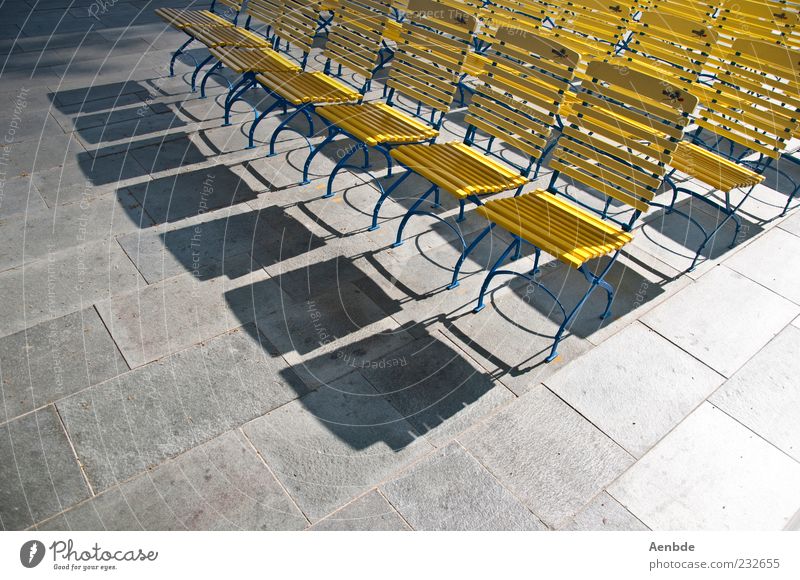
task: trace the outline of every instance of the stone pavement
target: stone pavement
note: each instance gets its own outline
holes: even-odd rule
[[[103,5],[86,0],[29,0],[1,3],[3,179],[0,201],[0,523],[3,529],[571,529],[780,529],[800,526],[800,317],[800,214],[774,220],[786,200],[786,186],[772,178],[747,203],[738,246],[728,249],[732,228],[726,227],[697,270],[684,273],[699,239],[682,218],[654,210],[609,278],[619,287],[611,320],[598,320],[604,297],[593,296],[552,365],[542,362],[559,319],[546,295],[518,282],[498,285],[485,311],[471,314],[484,269],[504,240],[488,240],[465,269],[466,277],[457,290],[444,290],[459,249],[453,232],[425,217],[411,221],[405,245],[391,249],[398,220],[424,182],[413,177],[385,207],[379,231],[365,231],[377,193],[372,176],[356,170],[340,175],[334,199],[321,199],[328,171],[350,143],[338,143],[314,162],[312,183],[298,186],[305,141],[287,132],[270,159],[261,143],[281,117],[261,124],[258,148],[245,149],[249,108],[237,107],[233,126],[222,128],[219,78],[204,101],[188,90],[186,61],[171,79],[165,65],[184,36],[165,27],[152,10],[177,1],[121,0]],[[571,270],[551,261],[543,266],[542,279],[568,302],[585,288]],[[463,137],[463,109],[449,114],[445,133]],[[682,201],[704,225],[718,216]],[[462,226],[468,235],[482,226],[472,214]]]

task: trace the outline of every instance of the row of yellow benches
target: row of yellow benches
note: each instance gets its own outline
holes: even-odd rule
[[[356,141],[330,174],[326,196],[332,195],[334,178],[357,152],[380,151],[391,170],[399,165],[407,170],[381,193],[372,217],[375,229],[382,202],[413,172],[431,182],[401,220],[396,243],[401,244],[403,231],[411,216],[428,212],[422,204],[444,191],[458,199],[461,221],[466,203],[474,204],[489,225],[467,244],[457,226],[446,221],[465,245],[450,286],[457,285],[461,265],[479,243],[498,225],[513,239],[487,274],[475,309],[480,311],[491,280],[499,275],[518,275],[541,287],[536,274],[542,250],[583,273],[590,287],[576,305],[568,309],[547,289],[564,316],[547,360],[555,358],[559,341],[597,286],[607,291],[609,315],[614,289],[604,280],[640,215],[647,212],[665,182],[674,188],[671,212],[680,189],[672,179],[676,170],[707,183],[725,194],[724,214],[739,223],[730,190],[754,186],[797,131],[798,85],[794,66],[799,60],[794,43],[797,12],[777,2],[748,2],[719,6],[686,0],[649,0],[645,6],[593,0],[498,0],[484,7],[453,0],[410,0],[403,7],[389,0],[337,0],[335,5],[294,0],[216,0],[230,9],[227,19],[215,11],[157,10],[164,19],[190,36],[176,57],[194,40],[207,46],[210,54],[194,68],[192,84],[203,66],[216,59],[204,80],[223,66],[241,75],[225,99],[225,122],[234,103],[259,86],[273,99],[270,106],[258,112],[250,128],[250,146],[258,123],[275,109],[292,110],[277,126],[268,143],[271,155],[280,132],[298,130],[292,120],[305,116],[311,138],[316,120],[322,120],[327,136],[310,149],[304,169],[305,181],[314,156],[340,135]],[[436,142],[439,130],[466,73],[480,76],[466,112],[467,132],[463,142]],[[534,269],[522,273],[502,268],[508,257],[518,257],[523,243],[534,247]],[[322,20],[328,28],[323,49],[324,71],[310,70],[307,61]],[[373,75],[391,58],[384,98],[364,101]],[[548,187],[521,193],[547,157],[553,172]],[[587,203],[566,194],[564,178],[600,196],[600,204]],[[714,134],[713,152],[698,136],[702,132]],[[734,146],[756,155],[755,159],[733,156]],[[731,154],[720,155],[719,140],[731,143]],[[303,57],[296,58],[280,50],[285,42]],[[485,200],[487,195],[509,191],[515,195]],[[690,140],[684,131],[690,122],[697,127]],[[706,234],[705,245],[724,224]],[[742,37],[742,25],[755,32]],[[516,151],[517,162],[504,153]]]

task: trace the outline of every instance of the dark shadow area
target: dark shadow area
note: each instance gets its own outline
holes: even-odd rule
[[[250,312],[256,314],[259,329],[282,354],[296,353],[302,356],[324,348],[335,341],[353,334],[370,325],[384,320],[401,309],[398,303],[390,297],[355,264],[352,259],[340,256],[281,274],[247,287],[240,287],[226,293],[226,299],[238,312],[246,303],[251,302]],[[259,304],[254,302],[265,298],[273,300],[272,304]]]
[[[124,109],[118,108],[108,112],[97,113],[80,117],[75,120],[75,130],[83,140],[92,145],[108,142],[118,141],[184,127],[188,124],[179,118],[165,105],[156,103],[152,104],[143,103],[139,106],[132,106]]]
[[[119,152],[106,155],[94,156],[89,153],[81,152],[77,156],[78,165],[86,180],[89,185],[97,187],[148,176],[148,171],[138,163],[136,159],[129,153]]]
[[[669,258],[685,259],[687,268],[705,240],[705,236],[696,223],[692,223],[686,216],[662,210],[646,218],[638,233],[660,249],[656,250]],[[741,230],[736,234],[734,221],[730,218],[717,233],[707,243],[700,252],[700,260],[717,259],[731,250],[730,246],[733,241],[738,244],[763,232],[763,223],[752,221],[746,213],[739,211],[737,215],[741,222]],[[690,198],[677,203],[675,208],[690,216],[703,227],[706,232],[710,233],[726,220],[727,215],[698,200]]]
[[[258,192],[249,186],[240,176],[224,165],[217,166],[188,171],[155,179],[126,188],[136,199],[156,224],[175,222],[224,207],[246,202],[257,198]]]
[[[144,103],[150,92],[144,84],[136,81],[125,81],[106,84],[98,84],[88,87],[59,90],[48,95],[56,109],[65,114],[70,115],[91,114],[106,110],[115,106],[124,106],[133,104]]]
[[[470,419],[466,416],[474,405],[495,388],[503,390],[486,372],[467,360],[461,352],[437,333],[427,334],[383,354],[373,354],[378,337],[370,337],[342,348],[331,357],[325,355],[311,359],[303,365],[301,372],[306,373],[322,368],[338,367],[337,372],[327,372],[343,377],[357,371],[375,390],[365,390],[362,383],[341,378],[322,386],[314,397],[301,397],[300,402],[340,439],[355,449],[366,449],[378,441],[386,441],[395,451],[409,444],[417,437],[425,435],[435,436],[438,429],[447,429],[454,423],[465,426]],[[383,421],[361,422],[353,421],[354,409],[364,405],[381,407],[386,401],[397,412],[394,416],[384,415]],[[409,423],[415,432],[400,438],[391,425],[402,419]],[[284,372],[288,381],[296,372],[290,369]]]
[[[513,378],[522,376],[538,368],[546,368],[545,358],[549,353],[553,338],[564,318],[554,299],[536,284],[520,277],[498,276],[493,282],[486,296],[487,308],[476,314],[469,310],[457,316],[444,319],[443,323],[456,340],[467,345],[497,369],[497,378],[507,375]],[[569,356],[573,349],[584,348],[570,340],[571,336],[585,339],[622,317],[663,295],[675,278],[659,268],[656,261],[646,263],[625,253],[612,267],[605,278],[615,289],[611,315],[607,320],[599,318],[606,306],[607,294],[601,287],[594,291],[570,326],[558,351]],[[590,287],[584,276],[572,268],[556,260],[544,262],[534,280],[546,286],[558,299],[569,313]],[[528,273],[532,265],[531,255],[523,255],[518,261],[507,264],[505,268]],[[591,269],[598,272],[607,265],[610,258],[606,257],[590,263]]]
[[[161,233],[159,237],[167,250],[188,271],[196,271],[199,265],[210,263],[224,263],[227,257],[249,253],[257,263],[254,267],[273,264],[296,257],[325,245],[325,241],[312,233],[301,223],[286,213],[282,207],[269,206],[259,211],[255,210],[223,217]]]

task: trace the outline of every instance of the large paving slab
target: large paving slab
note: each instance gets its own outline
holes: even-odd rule
[[[710,398],[711,402],[789,455],[800,461],[800,364],[800,359],[797,355],[800,344],[800,329],[790,324],[746,364]]]
[[[323,387],[244,426],[244,431],[308,518],[314,523],[352,498],[382,482],[432,448],[425,440],[416,436],[411,425],[358,374],[352,373],[342,379]]]
[[[94,308],[91,308],[30,327],[18,333],[0,338],[0,369],[3,410],[0,421],[5,421],[125,372],[128,368]]]
[[[305,528],[307,522],[266,466],[237,430],[220,436],[150,471],[101,494],[37,526],[39,530],[56,531],[103,530],[289,530]]]
[[[248,254],[226,261],[222,275],[206,276],[205,270],[176,277],[98,302],[97,309],[129,365],[134,368],[215,336],[253,320],[256,312],[272,312],[279,307],[280,291],[252,261]],[[232,300],[224,294],[241,289],[241,300]]]
[[[83,158],[86,153],[83,147],[73,134],[64,134],[54,119],[51,125],[44,126],[42,135],[10,146],[10,154],[7,171],[8,177],[22,177],[33,174],[35,185],[37,180],[36,172],[45,172],[76,161]],[[40,193],[44,196],[47,192],[40,189]],[[86,180],[81,180],[82,185]]]
[[[800,312],[798,306],[758,284],[723,266],[714,269],[642,318],[643,322],[680,347],[724,375],[728,378]]]
[[[342,262],[340,271],[346,274],[341,278],[324,278],[321,274],[328,271],[330,266],[337,267],[336,262],[318,262],[307,269],[295,270],[256,284],[249,288],[240,287],[228,293],[226,298],[238,304],[252,302],[251,292],[261,295],[266,284],[277,285],[286,298],[280,301],[279,307],[268,312],[264,308],[255,320],[260,330],[291,364],[303,368],[305,376],[311,381],[325,383],[341,376],[353,368],[343,356],[354,355],[360,360],[378,363],[386,359],[385,354],[413,340],[413,336],[406,332],[390,315],[394,310],[381,308],[372,299],[375,295],[374,289],[364,290],[364,285],[349,281],[361,274],[358,268],[349,267],[347,261]]]
[[[800,271],[785,260],[787,256],[797,256],[800,251],[800,238],[779,228],[774,228],[726,261],[725,265],[754,281],[772,290],[778,294],[796,303],[800,303]]]
[[[199,214],[176,225],[171,224],[121,236],[119,242],[150,284],[163,279],[196,269],[196,264],[223,263],[238,255],[249,253],[261,264],[268,265],[303,254],[323,245],[324,241],[281,208],[273,206],[260,211],[252,210],[247,211],[247,204],[227,207],[208,214],[194,211]],[[198,194],[196,203],[202,203],[202,196]]]
[[[548,387],[631,454],[639,458],[685,417],[725,380],[722,376],[645,326],[637,322],[608,339],[545,381]]]
[[[436,446],[452,438],[475,423],[498,406],[513,399],[514,395],[500,383],[492,380],[488,374],[440,333],[436,332],[432,335],[420,338],[402,348],[391,351],[391,359],[385,365],[377,364],[362,365],[360,371],[414,427],[417,432],[423,435]]]
[[[514,281],[511,286],[504,286],[508,278],[498,277],[493,284],[499,287],[486,295],[486,308],[475,314],[468,308],[443,323],[444,332],[515,393],[522,394],[533,388],[570,361],[574,360],[593,346],[590,342],[578,335],[567,334],[559,345],[559,358],[549,363],[544,362],[549,354],[555,335],[561,322],[559,309],[535,285]],[[591,316],[585,310],[583,316]]]
[[[180,352],[79,393],[58,403],[58,408],[95,491],[106,489],[139,473],[292,400],[306,392],[305,384],[282,371],[287,366],[284,360],[267,352],[267,347],[252,326],[235,330],[200,345]]]
[[[546,528],[511,492],[506,489],[473,457],[459,443],[453,443],[424,459],[381,488],[386,497],[415,530],[453,530],[457,531],[482,530],[541,530]]]
[[[779,227],[784,230],[794,234],[800,237],[800,212],[793,212],[793,214],[788,217],[781,223]]]
[[[349,504],[313,525],[309,530],[316,531],[406,531],[411,529],[408,525],[387,500],[376,490],[372,490]]]
[[[0,471],[0,523],[5,531],[24,529],[43,519],[47,518],[88,497],[90,493],[63,428],[54,408],[50,406],[42,410],[32,413],[0,426],[0,463],[3,467]]]
[[[466,448],[506,487],[545,523],[554,529],[573,516],[592,498],[633,463],[633,458],[595,427],[542,386],[531,390],[513,404],[500,411],[485,422],[459,438]]]
[[[11,334],[27,327],[83,309],[110,296],[131,290],[145,284],[137,270],[114,239],[83,244],[77,247],[62,251],[55,247],[49,248],[46,258],[27,265],[20,266],[0,273],[0,295],[4,298],[0,303],[0,335]]]
[[[567,531],[645,531],[649,529],[606,492],[602,492],[574,517],[563,529]]]
[[[26,213],[30,211],[34,212],[42,210],[46,208],[46,204],[36,188],[31,183],[30,176],[4,180],[2,191],[0,197],[0,223],[6,224],[14,222],[7,221],[8,217]]]
[[[679,271],[684,273],[690,267],[698,249],[704,240],[704,236],[696,226],[677,213],[667,214],[663,210],[650,214],[637,230],[632,245]],[[717,261],[734,251],[728,247],[734,239],[735,227],[732,220],[729,220],[703,250],[697,267],[694,271],[683,274],[691,278],[696,278],[711,269]],[[708,231],[712,231],[726,217],[699,201],[688,199],[678,203],[676,207],[694,218]],[[741,215],[744,224],[737,238],[737,244],[756,236],[763,231],[763,227]]]
[[[247,183],[241,175],[224,165],[214,167],[192,170],[162,177],[129,187],[129,192],[141,203],[148,215],[158,223],[175,222],[222,207],[248,201],[255,198],[258,192]]]
[[[609,493],[651,529],[670,530],[782,530],[800,506],[800,464],[709,403],[705,403],[612,485]]]
[[[28,211],[24,216],[4,224],[0,233],[0,242],[6,250],[0,257],[0,271],[46,257],[52,247],[61,251],[84,244],[108,239],[116,235],[142,227],[147,227],[154,222],[142,212],[139,202],[127,193],[121,191],[119,197],[112,194],[94,198],[89,198],[53,209],[48,208]]]

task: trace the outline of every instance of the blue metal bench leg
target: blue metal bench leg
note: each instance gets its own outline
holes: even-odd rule
[[[209,56],[199,63],[198,63],[193,72],[191,78],[191,91],[196,93],[196,80],[200,70],[209,62],[214,58],[213,55],[209,55]]]
[[[786,215],[790,208],[790,205],[797,195],[798,191],[800,191],[800,184],[794,188],[787,201],[784,208],[779,217],[782,217]]]
[[[612,286],[603,280],[604,277],[616,261],[617,253],[603,270],[600,275],[595,275],[586,268],[585,264],[579,267],[578,269],[590,283],[590,287],[572,310],[565,318],[555,335],[553,344],[550,353],[544,361],[548,363],[556,359],[558,355],[557,349],[560,342],[563,338],[564,333],[576,317],[597,286],[601,286],[608,292],[608,300],[606,309],[600,318],[606,318],[610,313],[610,309],[613,298],[614,291]]]
[[[212,75],[223,66],[222,61],[218,61],[205,73],[200,84],[200,98],[205,100],[206,96],[206,85],[209,78]]]
[[[169,76],[174,78],[174,64],[176,60],[180,55],[184,53],[184,49],[191,43],[196,39],[190,37],[186,42],[179,47],[173,54],[170,60],[169,68],[170,72]]]
[[[328,134],[324,140],[318,145],[312,149],[304,164],[303,173],[303,178],[301,184],[307,184],[310,182],[309,175],[310,166],[315,156],[329,143],[333,140],[338,133],[333,128],[329,127]],[[329,187],[330,185],[330,179],[329,181]]]
[[[451,283],[447,288],[450,289],[456,288],[459,284],[459,277],[460,271],[466,259],[482,240],[492,231],[496,224],[495,223],[491,223],[464,249],[455,266]]]
[[[340,170],[345,166],[347,161],[361,148],[361,146],[357,146],[348,150],[336,164],[331,173],[328,180],[326,192],[323,198],[329,198],[334,196],[333,189],[333,183]]]
[[[282,104],[282,100],[277,100],[266,109],[257,115],[249,130],[248,135],[248,144],[247,148],[251,149],[255,147],[254,141],[254,137],[255,131],[259,123],[270,113],[276,108]]]
[[[456,222],[463,222],[465,218],[464,211],[465,213],[465,200],[463,199],[459,199],[459,214],[457,218],[456,217]]]
[[[403,242],[402,238],[404,229],[409,220],[423,202],[429,197],[431,193],[438,192],[438,188],[436,185],[432,185],[424,194],[422,194],[406,213],[402,219],[398,230],[396,240],[392,247],[399,247]]]
[[[384,189],[373,210],[372,224],[368,229],[368,231],[373,231],[379,228],[378,219],[380,210],[384,202],[395,189],[413,173],[409,170],[401,176],[388,188]]]
[[[292,119],[301,114],[305,115],[311,127],[312,135],[313,133],[313,124],[308,109],[312,106],[307,104],[301,106],[294,111],[279,124],[273,132],[270,139],[268,156],[275,156],[275,147],[278,135],[285,130],[291,129],[288,125]]]
[[[434,200],[432,204],[431,205],[432,208],[437,208],[441,207],[440,202],[440,192],[438,188],[436,188],[435,191]]]
[[[512,250],[518,251],[522,241],[516,237],[508,246],[496,261],[491,268],[483,282],[478,299],[477,305],[473,310],[474,314],[480,312],[485,306],[484,300],[486,292],[492,279],[498,274],[498,269],[508,257]]]
[[[248,90],[254,86],[254,81],[246,76],[236,84],[231,87],[226,98],[224,108],[224,121],[223,126],[230,126],[230,114],[233,106]]]

